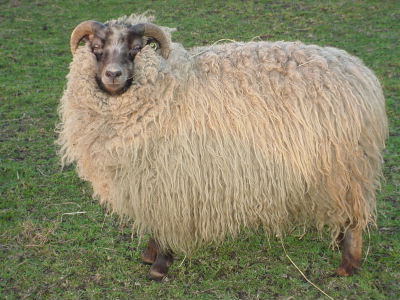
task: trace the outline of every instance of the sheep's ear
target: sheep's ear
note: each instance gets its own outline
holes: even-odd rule
[[[104,31],[106,25],[96,21],[85,21],[81,23],[73,30],[73,31],[71,35],[70,44],[71,53],[74,54],[81,40],[87,41],[91,41],[96,36],[100,35],[105,32]]]

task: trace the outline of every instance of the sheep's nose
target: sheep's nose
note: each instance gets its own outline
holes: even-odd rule
[[[116,71],[113,71],[107,70],[105,73],[106,76],[111,78],[114,79],[120,76],[121,76],[122,72],[120,70]]]

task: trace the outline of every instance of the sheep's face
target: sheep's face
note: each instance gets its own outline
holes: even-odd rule
[[[97,61],[97,66],[95,79],[102,90],[112,95],[117,95],[123,93],[128,89],[132,82],[134,62],[136,55],[140,52],[144,45],[148,43],[155,47],[159,44],[160,52],[164,58],[168,58],[170,42],[161,28],[153,24],[148,23],[132,25],[116,23],[108,24],[104,24],[94,21],[85,21],[78,25],[74,30],[71,36],[70,44],[73,55],[80,41],[83,39],[88,42],[91,50],[95,56]]]
[[[131,33],[125,28],[110,27],[106,29],[103,34],[103,38],[99,36],[95,36],[90,42],[90,46],[94,55],[96,56],[97,61],[96,80],[100,88],[111,95],[124,93],[131,84],[133,75],[132,73],[135,57],[143,46],[143,37]]]

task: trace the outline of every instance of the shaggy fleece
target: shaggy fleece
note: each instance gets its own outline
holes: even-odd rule
[[[132,222],[140,234],[150,234],[166,249],[188,254],[202,245],[236,235],[244,228],[263,228],[267,234],[281,236],[294,227],[314,227],[321,232],[325,228],[330,232],[333,244],[339,232],[351,226],[364,229],[375,220],[375,194],[381,174],[382,156],[387,130],[384,98],[377,78],[360,60],[339,49],[283,41],[269,42],[230,43],[186,50],[179,43],[173,43],[170,56],[166,61],[150,47],[145,47],[135,58],[133,85],[121,96],[109,96],[100,90],[95,82],[96,59],[87,46],[81,46],[77,51],[70,66],[67,87],[61,100],[59,134],[60,154],[65,164],[75,162],[79,176],[92,184],[95,196],[113,211]],[[119,23],[134,24],[147,21],[146,16],[133,16],[119,19]]]

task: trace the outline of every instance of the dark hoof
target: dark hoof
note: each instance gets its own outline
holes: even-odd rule
[[[158,281],[156,282],[161,282],[165,277],[166,279],[167,274],[160,273],[156,271],[152,270],[151,269],[148,275],[148,278],[151,280]]]
[[[146,249],[143,253],[141,258],[143,263],[145,264],[152,265],[156,260],[156,254],[152,253]]]
[[[342,277],[346,277],[351,276],[355,273],[356,273],[358,269],[350,265],[346,265],[348,266],[341,266],[337,269],[336,270],[335,274]]]
[[[168,271],[168,267],[164,266],[160,266],[154,265],[150,268],[149,274],[148,275],[149,279],[156,281],[162,281],[167,275]]]

